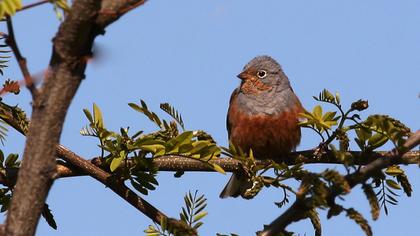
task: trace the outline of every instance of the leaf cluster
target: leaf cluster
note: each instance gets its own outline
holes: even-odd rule
[[[185,206],[181,208],[182,210],[180,214],[180,222],[184,223],[192,229],[196,230],[204,224],[201,219],[205,217],[208,213],[204,210],[207,206],[207,200],[204,195],[198,195],[198,191],[195,191],[194,195],[190,192],[184,196],[184,200]],[[178,236],[189,235],[189,234],[173,225],[169,226],[165,219],[163,222],[160,222],[160,225],[151,225],[145,230],[146,236]]]
[[[3,77],[4,73],[3,70],[8,67],[9,58],[12,57],[8,54],[11,52],[7,47],[9,46],[7,44],[3,42],[4,43],[0,43],[0,49],[1,47],[0,54],[0,73]],[[0,36],[0,40],[4,41],[5,40],[5,36]],[[6,1],[2,1],[2,3],[0,3],[0,15],[1,13],[1,5]],[[1,18],[1,14],[0,16]],[[4,85],[3,87],[5,87]]]
[[[300,123],[301,127],[313,129],[323,140],[319,146],[320,151],[330,151],[344,166],[348,173],[357,172],[360,167],[355,166],[353,161],[355,157],[348,151],[350,141],[349,132],[354,130],[355,136],[354,141],[363,153],[368,154],[382,146],[390,140],[396,148],[402,148],[406,139],[411,133],[410,129],[399,121],[387,115],[369,115],[365,120],[361,120],[359,112],[368,108],[368,102],[363,100],[354,101],[347,110],[343,110],[338,93],[334,94],[324,89],[315,100],[333,105],[337,110],[323,113],[321,106],[317,105],[311,112],[306,111],[301,116],[307,120]],[[373,234],[368,223],[361,214],[351,207],[347,209],[335,202],[334,198],[330,197],[332,193],[339,193],[339,197],[349,193],[351,189],[345,177],[337,171],[327,169],[320,173],[305,173],[302,179],[300,188],[298,192],[298,197],[304,199],[310,208],[328,208],[328,218],[345,211],[348,217],[356,222],[368,236]],[[379,216],[381,206],[388,214],[387,203],[396,205],[398,194],[394,192],[403,188],[407,196],[411,195],[411,186],[403,170],[398,166],[392,166],[372,177],[372,183],[363,182],[362,187],[371,208],[372,219],[376,220]],[[335,139],[340,143],[338,149],[332,143]],[[332,150],[322,150],[329,146]],[[378,189],[375,194],[374,188]]]
[[[203,131],[185,131],[184,124],[181,115],[171,106],[167,103],[161,104],[161,109],[175,120],[169,122],[161,118],[154,112],[149,109],[142,99],[139,104],[129,103],[129,106],[136,111],[144,115],[151,121],[159,127],[158,131],[146,134],[142,131],[138,131],[131,135],[129,133],[129,128],[120,128],[119,132],[110,131],[105,127],[101,109],[95,104],[93,104],[93,112],[84,109],[85,115],[90,123],[79,132],[83,135],[95,137],[99,140],[101,151],[101,157],[104,161],[106,168],[121,180],[129,180],[134,188],[143,194],[148,194],[148,191],[155,189],[158,183],[155,177],[156,171],[152,163],[153,158],[167,155],[180,155],[200,161],[219,172],[224,173],[223,169],[213,162],[214,158],[220,155],[221,150],[214,142],[212,138]],[[133,165],[125,165],[129,161]]]
[[[0,19],[6,16],[13,16],[16,12],[17,10],[22,8],[22,1],[20,0],[4,0],[0,2]]]
[[[17,159],[19,158],[18,154],[11,153],[5,158],[4,154],[2,150],[0,150],[0,174],[4,187],[0,188],[0,212],[5,212],[8,210],[11,199],[13,195],[13,191],[16,179],[10,176],[9,175],[7,169],[19,169],[21,162]],[[48,225],[54,229],[57,229],[57,225],[51,212],[47,203],[46,205],[45,203],[42,213],[43,218],[47,221]]]
[[[327,169],[318,173],[314,173],[303,169],[302,164],[291,166],[271,161],[256,161],[251,150],[244,151],[230,144],[230,148],[223,148],[223,153],[240,161],[241,170],[239,174],[248,181],[249,187],[242,197],[247,198],[252,198],[260,192],[262,188],[272,186],[283,190],[283,199],[275,204],[279,207],[283,207],[289,202],[288,193],[292,193],[305,204],[307,208],[313,210],[306,212],[305,216],[311,220],[317,235],[321,233],[321,226],[317,214],[317,208],[328,210],[328,217],[336,216],[343,212],[360,226],[367,236],[372,234],[370,226],[363,216],[353,208],[346,208],[335,201],[335,196],[342,199],[352,190],[345,175],[333,169]],[[334,95],[327,90],[323,90],[314,100],[335,106],[336,111],[326,111],[318,104],[311,112],[307,111],[301,114],[303,119],[299,126],[315,131],[323,140],[312,158],[317,158],[318,153],[330,152],[344,167],[348,174],[357,172],[360,168],[354,164],[354,159],[361,156],[353,156],[352,152],[348,152],[351,140],[349,135],[355,135],[354,141],[360,149],[363,155],[367,156],[390,140],[397,148],[401,148],[407,138],[411,133],[410,129],[399,121],[386,115],[371,115],[362,121],[360,112],[368,108],[368,102],[363,100],[357,100],[347,109],[343,108],[338,92]],[[411,196],[411,186],[407,177],[402,169],[397,166],[391,166],[373,178],[371,183],[362,183],[363,190],[371,208],[372,219],[378,219],[381,207],[388,213],[387,204],[397,205],[397,191],[402,188],[407,196]],[[295,179],[301,183],[299,189],[294,191],[292,187],[283,182],[288,179]],[[266,174],[273,170],[274,178]],[[338,141],[338,149],[332,142]]]

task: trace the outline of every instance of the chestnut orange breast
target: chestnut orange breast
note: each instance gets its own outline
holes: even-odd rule
[[[271,159],[279,161],[291,151],[294,150],[299,143],[301,136],[300,127],[298,126],[299,118],[299,113],[303,112],[303,109],[298,99],[296,105],[276,114],[267,114],[263,113],[257,114],[251,114],[247,111],[241,110],[240,106],[230,106],[227,119],[228,121],[229,140],[236,146],[247,152],[252,149],[255,157],[259,159]],[[231,101],[231,105],[236,102],[234,96]]]

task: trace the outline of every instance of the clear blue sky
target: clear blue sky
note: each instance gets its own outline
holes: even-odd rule
[[[324,88],[340,92],[345,105],[360,98],[369,100],[370,108],[363,114],[384,113],[399,119],[414,130],[419,129],[420,107],[420,2],[415,0],[397,1],[388,0],[318,1],[265,1],[223,0],[203,1],[184,0],[176,1],[150,0],[147,4],[131,12],[107,29],[105,36],[97,39],[96,44],[100,57],[88,66],[87,74],[68,112],[61,143],[87,159],[101,153],[95,139],[79,136],[79,130],[87,123],[82,112],[82,108],[91,108],[93,101],[102,108],[107,127],[117,130],[121,126],[152,131],[155,127],[146,119],[128,107],[127,103],[144,99],[156,112],[160,102],[169,102],[180,110],[189,130],[204,129],[214,136],[220,145],[227,145],[225,119],[230,93],[240,83],[236,76],[247,62],[256,55],[267,54],[278,60],[291,80],[292,86],[306,108],[311,109],[315,104],[312,97]],[[151,221],[96,181],[88,177],[62,179],[55,182],[47,200],[58,224],[58,231],[51,230],[42,218],[37,235],[143,235],[143,231]],[[170,216],[178,217],[184,193],[197,189],[208,198],[208,215],[200,231],[201,235],[235,232],[241,235],[251,235],[283,212],[272,203],[282,198],[281,191],[270,189],[265,190],[253,201],[238,199],[221,200],[217,196],[229,177],[220,174],[187,173],[180,179],[173,178],[171,173],[160,173],[159,178],[160,187],[145,198]],[[14,19],[16,33],[22,52],[28,59],[31,72],[41,74],[48,64],[51,52],[51,40],[57,30],[58,22],[49,4],[18,14]],[[367,202],[360,190],[356,190],[347,198],[346,205],[355,207],[368,217],[375,235],[417,235],[420,218],[420,176],[418,167],[406,167],[414,188],[413,196],[409,199],[402,194],[398,207],[391,206],[389,217],[382,213],[378,221],[372,223]],[[358,226],[342,216],[327,220],[323,212],[321,216],[324,235],[364,235]],[[6,142],[5,152],[22,152],[24,138],[12,131]],[[3,99],[10,104],[19,104],[29,112],[29,94],[24,89],[19,97],[8,95]],[[299,150],[313,147],[320,141],[310,132],[305,130]],[[312,235],[312,227],[308,221],[303,221],[288,228],[301,234]],[[6,72],[6,77],[22,79],[14,61]],[[389,144],[384,149],[392,148]]]

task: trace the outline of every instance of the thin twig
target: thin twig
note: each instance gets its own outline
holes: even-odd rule
[[[22,56],[22,55],[18,47],[15,36],[11,17],[8,16],[6,19],[7,24],[8,34],[6,38],[6,42],[12,50],[19,65],[19,67],[21,71],[24,78],[25,84],[28,89],[31,93],[34,98],[38,92],[34,84],[34,82],[27,66],[26,58]]]
[[[51,2],[51,0],[42,0],[40,1],[28,4],[17,10],[17,12],[26,10],[40,5]]]

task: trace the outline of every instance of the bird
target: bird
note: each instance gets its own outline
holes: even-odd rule
[[[293,90],[288,79],[281,66],[276,60],[269,56],[263,55],[254,58],[245,65],[241,73],[236,76],[241,80],[239,86],[233,92],[230,98],[229,106],[227,116],[227,127],[229,142],[247,153],[251,149],[253,154],[256,159],[264,160],[269,159],[278,162],[284,161],[284,159],[291,151],[295,150],[301,139],[301,132],[298,124],[300,119],[300,113],[305,111],[299,99]],[[253,185],[249,180],[240,178],[237,174],[233,173],[229,181],[220,194],[220,198],[244,196],[245,191]]]

